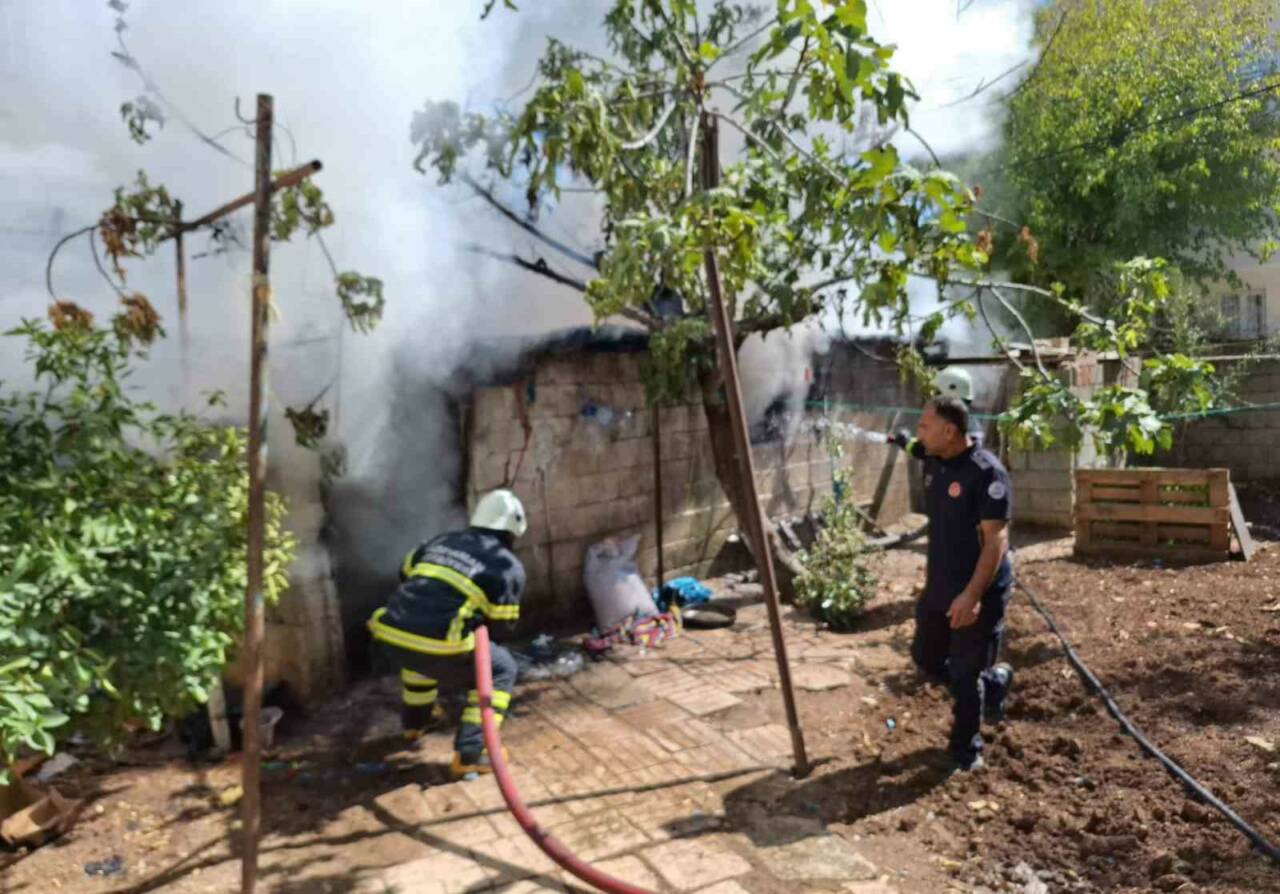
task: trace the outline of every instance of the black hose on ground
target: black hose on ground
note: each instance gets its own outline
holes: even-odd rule
[[[1260,851],[1280,866],[1280,850],[1186,772],[1183,768],[1150,742],[1129,720],[1119,708],[1109,692],[1082,661],[1057,625],[1054,619],[1035,594],[1025,583],[1020,580],[1016,584],[1029,598],[1032,606],[1042,617],[1061,644],[1069,661],[1088,688],[1102,699],[1109,713],[1117,720],[1123,731],[1136,740],[1142,749],[1157,760],[1172,777],[1182,784],[1188,793],[1213,807],[1219,812]]]

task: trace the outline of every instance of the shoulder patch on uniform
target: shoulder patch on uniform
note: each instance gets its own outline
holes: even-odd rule
[[[988,494],[991,499],[997,500],[1001,500],[1007,497],[1008,493],[1008,488],[1001,480],[993,480],[988,487]]]

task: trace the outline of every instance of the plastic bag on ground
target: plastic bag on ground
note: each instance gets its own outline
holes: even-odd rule
[[[611,538],[592,545],[586,552],[584,568],[584,582],[598,627],[603,630],[613,627],[627,618],[637,614],[644,616],[658,613],[658,608],[638,571],[634,558],[640,538],[638,534],[620,542]]]

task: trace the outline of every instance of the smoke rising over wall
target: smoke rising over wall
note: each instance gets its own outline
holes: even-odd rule
[[[0,5],[0,74],[8,88],[0,97],[0,328],[45,312],[44,261],[57,238],[96,220],[118,185],[131,183],[139,167],[183,200],[188,215],[200,214],[252,188],[252,142],[236,130],[221,139],[238,161],[210,149],[172,114],[150,143],[139,147],[129,140],[118,107],[144,92],[138,73],[113,58],[121,18],[128,49],[176,108],[208,135],[235,127],[235,97],[247,112],[257,92],[272,93],[284,136],[278,141],[275,168],[320,157],[326,167],[317,178],[339,220],[325,236],[339,267],[384,278],[388,305],[383,323],[372,336],[347,332],[318,246],[302,237],[273,248],[272,281],[281,316],[272,331],[271,399],[276,410],[304,404],[331,385],[320,402],[335,415],[334,437],[348,449],[348,473],[331,501],[339,559],[359,577],[390,572],[411,543],[457,521],[458,446],[443,394],[460,366],[475,371],[477,340],[541,333],[590,320],[577,294],[467,249],[468,244],[535,257],[544,251],[460,187],[442,188],[411,169],[416,150],[407,137],[412,114],[427,99],[456,99],[470,110],[519,105],[549,34],[602,53],[604,1],[543,0],[478,21],[480,4],[448,4],[424,0],[354,4],[346,0],[314,0],[305,4],[233,0],[179,4],[134,0],[120,17],[106,2],[13,0]],[[202,258],[204,238],[188,238],[192,341],[186,386],[180,362],[172,249],[128,265],[129,287],[147,294],[163,316],[171,337],[154,350],[138,384],[165,406],[191,402],[201,390],[223,389],[240,419],[247,397],[248,251]],[[933,78],[952,92],[936,96],[943,103],[1026,50],[1026,28],[1020,2],[982,3],[982,35],[995,52],[972,57],[972,25],[956,21],[951,0],[928,0],[909,21],[885,0],[870,25],[901,45],[904,61],[926,60],[918,86]],[[55,291],[106,318],[116,303],[79,241],[65,248],[54,271]],[[539,222],[554,236],[589,251],[599,245],[594,197],[568,194],[559,205],[545,209]],[[757,411],[771,400],[778,381],[794,380],[803,351],[794,340],[777,340],[748,371],[748,400]],[[951,134],[977,142],[989,138],[989,127],[958,128],[955,119],[933,111],[917,121],[941,151],[956,150]],[[8,340],[0,351],[0,379],[22,381],[20,345]],[[519,207],[518,190],[501,196]],[[237,216],[248,233],[248,211]]]

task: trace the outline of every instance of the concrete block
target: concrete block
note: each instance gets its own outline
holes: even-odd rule
[[[1073,509],[1073,495],[1067,491],[1056,492],[1048,491],[1036,491],[1031,494],[1031,508],[1034,513],[1062,513],[1069,517]]]
[[[586,537],[589,532],[590,521],[586,514],[587,510],[582,507],[574,507],[568,509],[549,511],[549,536],[552,541],[556,542]]]
[[[1037,471],[1059,471],[1063,472],[1071,470],[1073,466],[1073,454],[1066,450],[1048,450],[1028,453],[1029,469]]]
[[[528,405],[528,414],[531,419],[560,416],[576,416],[580,413],[582,402],[581,388],[577,385],[571,384],[551,384],[544,386],[539,385],[535,390],[533,402]]]
[[[1072,488],[1073,477],[1071,473],[1066,471],[1017,471],[1010,475],[1015,494],[1020,489],[1039,491],[1050,491]]]
[[[712,509],[708,508],[684,512],[664,520],[664,540],[674,543],[683,540],[704,536],[714,531],[721,518],[721,514]]]
[[[547,480],[545,490],[546,507],[551,510],[567,509],[580,505],[583,501],[583,497],[580,491],[580,480],[574,477],[564,474],[564,470],[557,470],[555,476]]]
[[[616,380],[607,385],[607,392],[608,404],[616,410],[629,410],[638,411],[647,409],[645,389],[643,385],[637,381],[622,381]]]
[[[608,469],[607,467],[601,468],[605,458],[604,450],[592,447],[579,447],[568,448],[559,454],[555,464],[556,468],[572,470],[576,474],[588,474]]]
[[[512,387],[503,387],[490,387],[479,389],[473,393],[472,408],[473,424],[478,431],[517,417],[517,406],[515,393]]]
[[[589,544],[586,539],[573,539],[559,540],[550,544],[549,550],[546,550],[549,560],[549,568],[553,570],[558,574],[570,569],[581,567],[584,562],[585,551]]]
[[[555,357],[546,359],[539,363],[535,375],[536,389],[541,389],[549,386],[577,384],[583,380],[581,364],[575,362],[574,358]]]
[[[477,455],[473,453],[471,463],[470,486],[480,493],[500,486],[504,484],[508,457],[508,453],[486,453]]]

